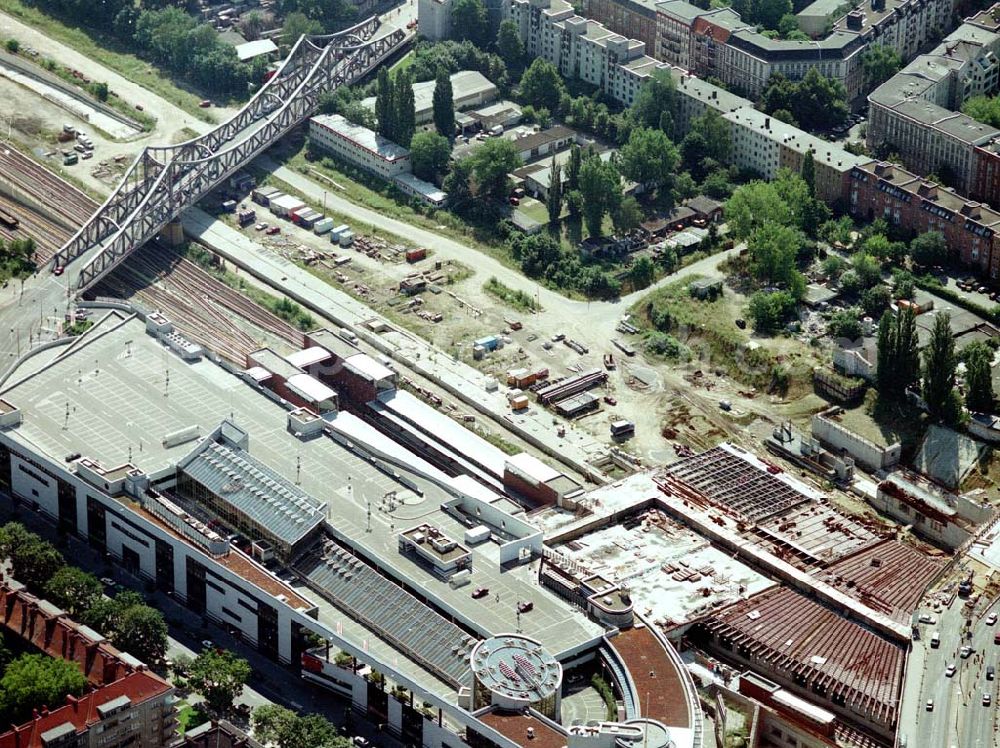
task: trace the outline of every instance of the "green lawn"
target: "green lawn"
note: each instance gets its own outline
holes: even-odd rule
[[[65,25],[57,19],[19,0],[0,0],[0,10],[23,22],[39,32],[70,47],[158,95],[187,112],[207,122],[214,123],[216,118],[197,105],[205,97],[183,89],[174,84],[168,75],[149,63],[124,50],[119,41],[98,31],[82,29]]]
[[[209,716],[198,707],[184,703],[178,710],[177,721],[177,731],[181,736],[189,729],[196,727],[209,720]]]
[[[410,67],[415,62],[415,51],[411,50],[390,67],[390,73],[395,73],[400,72]]]

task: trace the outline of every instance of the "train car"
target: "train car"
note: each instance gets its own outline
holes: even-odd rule
[[[0,223],[7,228],[14,230],[19,227],[19,219],[1,209],[0,210]]]

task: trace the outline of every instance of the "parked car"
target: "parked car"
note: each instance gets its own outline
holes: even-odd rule
[[[199,106],[199,107],[204,108],[208,108],[212,106],[212,101],[207,99],[205,100],[200,101]]]
[[[483,587],[477,587],[471,594],[472,599],[480,599],[486,597],[489,593],[489,588]]]
[[[984,692],[982,698],[982,702],[983,706],[989,707],[991,704],[991,694],[988,692]]]
[[[934,700],[929,698],[926,702],[925,708],[927,712],[932,712],[934,708]]]
[[[971,646],[965,645],[960,650],[960,657],[963,659],[968,659],[974,651]]]
[[[519,613],[527,613],[533,609],[533,602],[529,601],[525,601],[523,602],[519,602],[517,608]]]
[[[997,621],[998,617],[997,613],[991,613],[986,619],[986,625],[993,626]]]
[[[955,664],[949,664],[945,672],[945,676],[951,678],[955,673],[957,668]]]

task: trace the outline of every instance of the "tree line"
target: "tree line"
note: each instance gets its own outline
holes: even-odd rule
[[[208,24],[200,23],[185,9],[165,0],[102,0],[96,3],[89,0],[36,0],[37,5],[77,25],[114,37],[142,57],[162,66],[174,74],[213,94],[238,98],[245,98],[250,86],[260,84],[267,67],[266,59],[259,58],[249,64],[240,62],[233,47],[221,41],[216,31]]]

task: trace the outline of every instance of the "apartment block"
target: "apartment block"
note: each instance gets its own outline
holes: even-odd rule
[[[647,46],[640,40],[627,38],[608,29],[600,23],[576,15],[572,6],[564,0],[513,0],[507,9],[508,17],[516,24],[528,57],[541,57],[555,64],[565,77],[576,77],[601,88],[609,97],[626,106],[631,104],[642,83],[657,70],[670,68],[645,54]]]
[[[643,42],[647,51],[652,51],[656,48],[657,14],[655,0],[584,0],[583,11],[586,17],[600,23],[615,33]]]
[[[864,36],[857,30],[835,31],[825,38],[812,41],[791,41],[771,39],[758,32],[756,27],[743,21],[738,13],[729,8],[705,10],[683,0],[667,0],[657,4],[657,44],[655,50],[659,59],[681,66],[701,76],[715,76],[750,98],[760,96],[772,74],[779,73],[795,81],[815,67],[821,74],[843,82],[849,99],[861,96],[863,83],[860,56],[865,46]]]
[[[977,16],[961,26],[929,54],[919,56],[895,76],[877,88],[870,96],[868,143],[873,150],[898,152],[907,168],[917,172],[944,174],[959,191],[979,200],[994,201],[998,196],[995,143],[1000,135],[1000,130],[976,121],[957,111],[968,97],[994,93],[1000,84],[1000,35],[982,25]]]
[[[788,125],[750,106],[722,115],[730,123],[731,147],[731,161],[740,167],[754,170],[766,179],[773,179],[781,168],[799,172],[806,154],[811,153],[814,161],[816,192],[819,198],[829,203],[836,201],[845,194],[849,176],[854,168],[869,161],[867,157],[857,156],[846,151],[838,145],[813,136],[794,126]]]
[[[112,748],[131,745],[155,748],[173,743],[175,722],[173,687],[129,654],[117,650],[98,633],[73,621],[59,608],[28,593],[21,583],[8,579],[0,584],[0,625],[8,638],[30,648],[36,648],[46,655],[65,659],[78,664],[88,683],[80,697],[67,696],[65,704],[40,705],[33,718],[23,724],[11,726],[0,735],[0,748],[33,748],[37,746],[68,746]]]
[[[873,161],[855,166],[850,172],[847,197],[850,213],[865,222],[882,217],[893,225],[904,227],[913,232],[942,231],[955,261],[995,281],[1000,271],[1000,251],[996,234],[1000,228],[1000,214],[982,203],[966,199],[947,189],[890,163]]]

